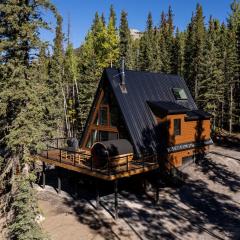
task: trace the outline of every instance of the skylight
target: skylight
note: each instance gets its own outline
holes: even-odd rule
[[[185,89],[179,88],[173,88],[172,91],[173,89],[174,98],[175,96],[176,100],[186,100],[187,98],[187,96],[184,90]]]

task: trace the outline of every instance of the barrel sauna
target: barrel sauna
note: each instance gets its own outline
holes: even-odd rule
[[[131,143],[128,140],[124,139],[116,139],[118,140],[113,140],[98,142],[93,145],[91,149],[91,153],[93,158],[93,166],[96,168],[104,168],[109,166],[111,169],[120,167],[128,164],[133,158],[133,147]]]

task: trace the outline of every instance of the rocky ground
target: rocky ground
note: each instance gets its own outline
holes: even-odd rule
[[[45,219],[41,224],[44,230],[48,233],[51,238],[56,240],[101,239],[190,239],[208,240],[213,239],[240,239],[240,152],[236,149],[228,149],[216,146],[211,148],[211,151],[206,159],[197,165],[189,165],[185,171],[188,175],[186,182],[183,186],[177,187],[161,186],[159,196],[159,204],[154,204],[152,197],[153,193],[150,189],[147,194],[139,190],[136,182],[125,183],[120,187],[119,206],[119,218],[116,222],[112,217],[114,201],[111,186],[105,186],[101,193],[101,209],[95,209],[95,202],[94,189],[84,184],[78,186],[78,196],[74,195],[68,182],[59,196],[54,189],[54,183],[50,181],[44,191],[41,187],[37,187],[40,207]]]

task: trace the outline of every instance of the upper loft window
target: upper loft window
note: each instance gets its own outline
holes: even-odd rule
[[[181,119],[174,119],[174,136],[182,135],[181,134]]]
[[[108,125],[108,108],[103,106],[100,107],[99,115],[99,119],[100,125]]]
[[[187,100],[187,96],[184,90],[185,89],[179,88],[173,88],[172,91],[173,89],[174,98],[175,96],[176,100]]]

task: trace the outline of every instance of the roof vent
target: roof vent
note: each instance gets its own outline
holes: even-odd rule
[[[122,93],[127,93],[126,85],[125,80],[125,59],[123,56],[121,64],[121,71],[120,75],[121,79],[120,86]]]

